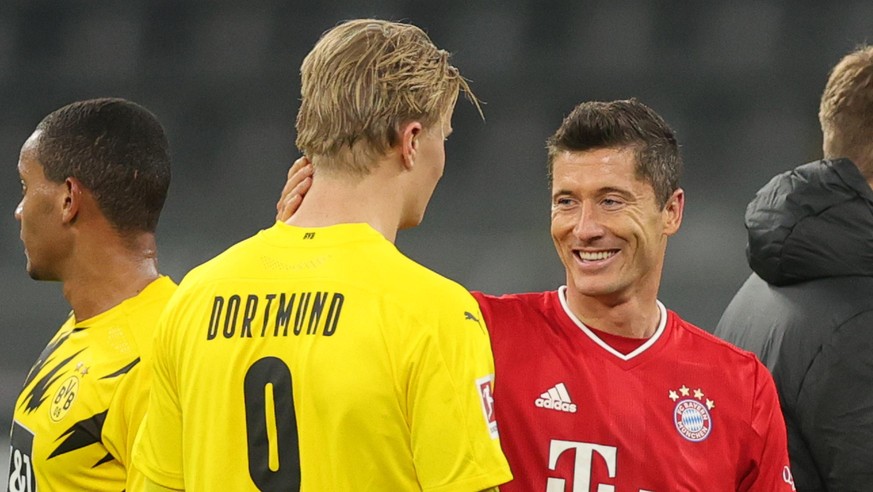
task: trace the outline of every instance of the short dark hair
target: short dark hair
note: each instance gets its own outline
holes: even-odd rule
[[[103,214],[118,231],[123,233],[137,231],[154,232],[167,195],[170,181],[170,167],[169,144],[163,128],[153,113],[138,104],[119,98],[102,98],[75,102],[52,112],[39,123],[36,130],[41,132],[37,138],[37,157],[48,179],[55,182],[61,182],[69,177],[77,178],[94,196]]]
[[[565,151],[578,152],[604,148],[615,148],[630,147],[635,149],[637,159],[636,166],[637,176],[649,182],[653,187],[659,206],[663,207],[678,185],[682,170],[682,162],[677,141],[673,131],[664,120],[654,110],[634,99],[606,102],[594,101],[579,103],[563,121],[559,129],[547,140],[549,181],[552,181],[554,160],[559,153]]]

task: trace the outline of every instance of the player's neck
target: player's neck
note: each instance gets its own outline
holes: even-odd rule
[[[131,238],[122,238],[117,235],[92,235],[85,240],[76,243],[75,250],[65,271],[62,280],[64,296],[70,304],[76,319],[80,321],[94,317],[116,306],[125,300],[135,296],[160,275],[157,269],[156,246],[154,235],[149,233],[143,233]]]
[[[586,325],[610,334],[631,338],[650,338],[656,331],[660,321],[660,309],[658,308],[656,295],[635,295],[623,297],[605,297],[585,296],[568,286],[567,293],[567,304],[572,313]]]
[[[324,227],[346,223],[367,223],[392,243],[395,241],[402,213],[401,193],[394,178],[378,166],[373,172],[363,177],[338,176],[327,174],[317,176],[297,211],[286,223],[300,227]]]

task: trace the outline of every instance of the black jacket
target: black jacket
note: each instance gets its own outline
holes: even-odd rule
[[[816,161],[777,176],[760,190],[745,212],[749,239],[747,255],[753,273],[739,290],[724,313],[715,332],[718,336],[757,354],[774,375],[787,425],[791,464],[797,491],[873,491],[873,192],[851,160]]]

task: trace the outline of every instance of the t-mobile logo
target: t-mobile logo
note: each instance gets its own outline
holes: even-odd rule
[[[549,477],[547,481],[547,492],[586,492],[590,491],[592,468],[592,461],[595,454],[599,455],[606,463],[608,478],[615,478],[615,474],[617,455],[617,448],[609,446],[580,442],[557,440],[552,440],[550,444],[549,459],[549,470],[556,471],[558,458],[567,450],[575,450],[574,474],[572,478],[572,488],[567,491],[565,479]],[[615,485],[597,484],[597,492],[615,492]],[[652,492],[641,488],[639,492]]]

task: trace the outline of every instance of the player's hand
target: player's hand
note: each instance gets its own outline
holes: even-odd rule
[[[306,156],[302,156],[296,160],[288,171],[287,180],[276,206],[277,210],[276,221],[287,221],[298,209],[302,201],[304,196],[311,186],[313,173],[313,168],[311,163]]]

